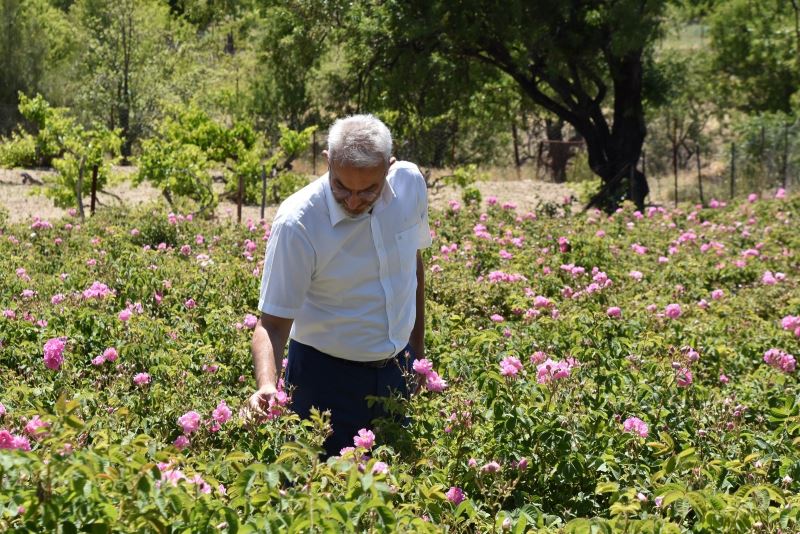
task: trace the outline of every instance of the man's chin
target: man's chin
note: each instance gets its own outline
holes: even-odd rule
[[[354,218],[358,217],[370,210],[374,206],[370,205],[355,211],[353,211],[344,206],[341,206],[345,212],[349,217]]]

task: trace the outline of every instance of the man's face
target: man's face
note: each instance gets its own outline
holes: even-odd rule
[[[329,163],[329,180],[334,199],[350,217],[356,217],[371,209],[379,197],[385,184],[389,166],[385,165],[364,168],[340,165],[336,163]]]

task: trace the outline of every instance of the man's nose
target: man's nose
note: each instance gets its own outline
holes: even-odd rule
[[[346,200],[347,207],[352,210],[355,209],[360,206],[360,200],[358,196],[354,194],[350,194],[350,195]]]

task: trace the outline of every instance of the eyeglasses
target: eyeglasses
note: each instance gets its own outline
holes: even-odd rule
[[[331,191],[335,199],[340,202],[346,201],[353,193],[365,202],[369,203],[375,201],[381,193],[385,182],[385,178],[377,188],[371,191],[369,190],[365,190],[354,192],[341,186],[340,182],[333,174],[332,170],[329,166],[329,172]]]

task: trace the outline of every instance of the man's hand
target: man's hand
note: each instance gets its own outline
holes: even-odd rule
[[[249,421],[253,419],[261,423],[266,417],[270,399],[277,393],[276,385],[281,371],[281,361],[293,320],[262,313],[254,330],[251,345],[255,371],[256,382],[259,387],[244,404],[241,410],[242,418]]]
[[[240,415],[246,420],[250,421],[254,419],[257,422],[261,422],[266,419],[268,415],[267,411],[269,407],[269,403],[271,399],[277,391],[276,387],[270,384],[266,384],[253,393],[243,407]]]

